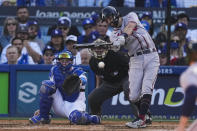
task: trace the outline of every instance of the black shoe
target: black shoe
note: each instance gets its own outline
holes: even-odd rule
[[[151,125],[152,123],[152,117],[150,112],[149,110],[145,116],[145,122],[147,125]]]

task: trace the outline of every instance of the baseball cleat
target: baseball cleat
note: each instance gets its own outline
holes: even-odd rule
[[[36,115],[32,116],[34,117],[29,118],[29,122],[32,124],[41,124],[39,123],[46,124],[50,124],[51,119],[51,115],[49,118],[50,119],[47,119],[41,118],[40,114]]]
[[[91,115],[91,122],[94,124],[100,124],[101,122],[101,118],[99,116],[95,115]]]
[[[132,128],[145,128],[146,126],[146,125],[145,121],[141,120],[143,119],[137,118],[131,122],[126,123],[126,126]]]

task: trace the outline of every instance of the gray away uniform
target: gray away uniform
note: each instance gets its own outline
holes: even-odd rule
[[[155,45],[151,37],[140,22],[136,13],[132,12],[127,15],[123,17],[123,21],[120,30],[115,30],[111,36],[114,38],[110,38],[112,41],[112,43],[123,30],[129,22],[135,22],[137,25],[132,34],[127,38],[124,46],[128,51],[129,57],[130,55],[129,72],[129,83],[130,81],[129,90],[130,88],[129,97],[131,102],[135,102],[139,100],[144,94],[148,94],[152,95],[152,93],[157,76],[158,71],[159,67],[159,57],[155,47]]]

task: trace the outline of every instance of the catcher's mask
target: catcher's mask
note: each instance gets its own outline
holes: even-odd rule
[[[96,39],[98,40],[94,41],[95,46],[90,49],[90,52],[95,58],[100,59],[106,58],[104,57],[107,55],[109,47],[110,46],[106,44],[110,44],[108,43],[107,42],[100,39]]]
[[[65,70],[70,69],[72,65],[73,60],[73,56],[71,52],[69,51],[65,51],[61,53],[58,55],[58,60],[61,65],[64,69]]]
[[[58,55],[58,59],[66,59],[73,60],[73,56],[71,52],[67,51],[66,51],[64,52],[63,52]]]
[[[102,20],[102,21],[106,21],[109,25],[110,23],[110,26],[115,27],[117,28],[119,25],[119,23],[120,13],[116,10],[117,9],[111,6],[106,6],[108,7],[103,8],[101,12],[100,16]]]

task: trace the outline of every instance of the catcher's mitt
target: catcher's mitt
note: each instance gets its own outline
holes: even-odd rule
[[[66,94],[68,95],[72,95],[73,93],[78,91],[79,93],[80,89],[80,80],[79,76],[75,75],[77,74],[71,74],[73,75],[69,75],[69,76],[65,78],[63,85],[63,89]]]

